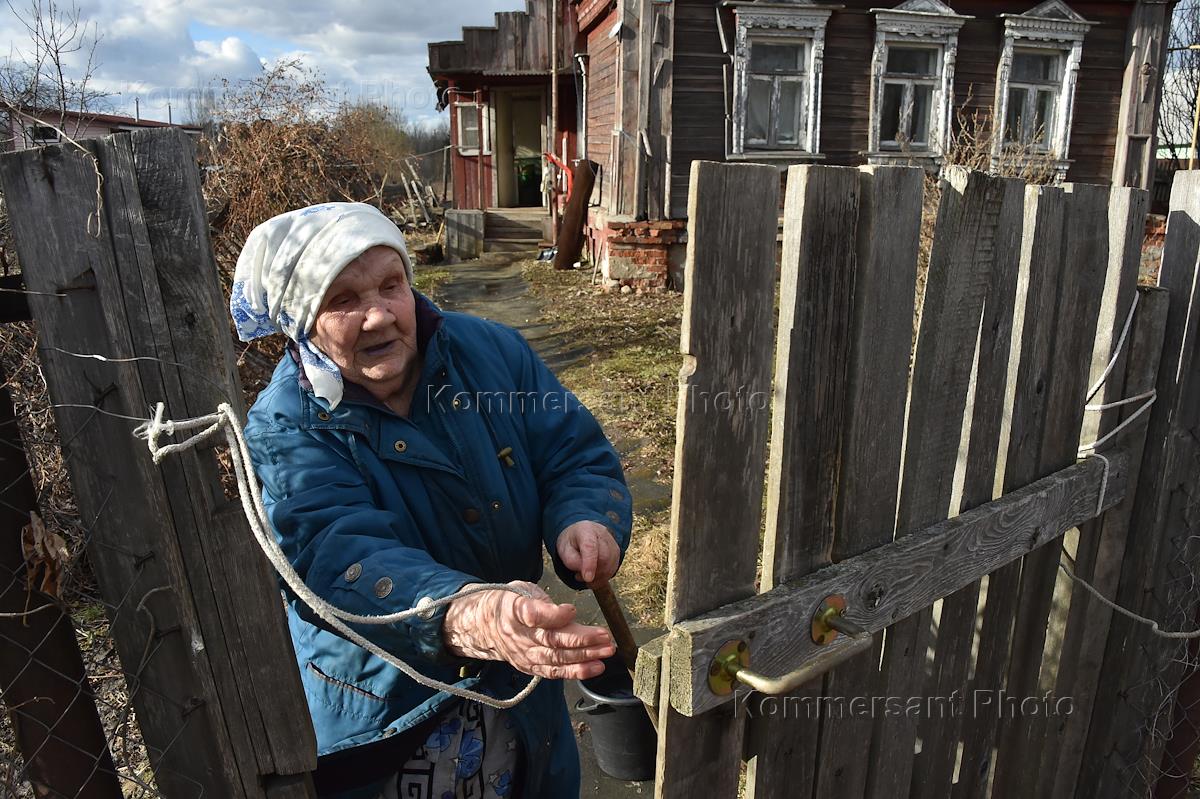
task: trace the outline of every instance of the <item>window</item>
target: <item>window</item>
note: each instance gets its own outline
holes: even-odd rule
[[[807,45],[802,42],[779,42],[759,41],[751,44],[746,111],[745,143],[747,147],[773,149],[784,147],[795,148],[801,146],[805,127],[805,68]]]
[[[749,159],[772,158],[799,160],[819,152],[820,92],[824,32],[831,10],[800,2],[787,6],[732,2],[737,25],[734,51],[732,131],[726,153],[734,158],[741,156]]]
[[[898,150],[908,146],[920,150],[929,150],[931,138],[930,134],[935,125],[934,112],[934,99],[939,87],[941,55],[940,49],[925,47],[917,48],[896,46],[888,48],[880,115],[880,147],[887,150]]]
[[[480,150],[480,132],[479,125],[481,117],[483,124],[483,154],[490,152],[490,139],[488,135],[489,117],[487,106],[474,103],[461,103],[455,105],[457,117],[457,142],[460,154],[465,155],[477,155]]]
[[[1007,94],[1007,105],[1003,134],[1005,143],[1023,146],[1040,151],[1048,151],[1051,147],[1051,136],[1054,129],[1055,113],[1062,87],[1061,74],[1062,57],[1057,54],[1030,52],[1014,52]]]
[[[26,127],[26,137],[29,142],[33,144],[57,143],[60,139],[58,131],[53,127],[45,125],[34,124]]]
[[[939,0],[908,0],[894,9],[873,9],[876,20],[876,42],[872,65],[871,125],[869,129],[868,160],[875,163],[901,162],[915,158],[934,159],[942,153],[948,140],[953,104],[953,77],[958,31],[969,17],[959,15]]]
[[[1001,129],[993,141],[993,164],[1004,158],[1049,155],[1058,161],[1059,178],[1065,177],[1074,99],[1074,89],[1084,38],[1092,25],[1059,0],[1049,0],[1021,15],[1001,15],[1005,22],[1005,39],[998,70],[994,118],[1000,121]]]

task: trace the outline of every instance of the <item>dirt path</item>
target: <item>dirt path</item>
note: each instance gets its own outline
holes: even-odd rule
[[[444,309],[469,313],[508,325],[520,331],[555,373],[590,355],[592,348],[554,333],[550,325],[542,322],[542,305],[530,292],[528,283],[522,276],[521,262],[533,257],[532,253],[492,253],[469,263],[437,268],[451,271],[451,277],[438,285],[433,298]],[[583,771],[582,796],[609,799],[652,796],[654,782],[636,783],[613,779],[599,770],[593,752],[586,716],[575,711],[575,703],[582,697],[574,681],[566,685],[567,699],[577,731]],[[548,560],[542,585],[556,601],[575,603],[581,623],[603,625],[603,616],[591,592],[576,593],[558,581]],[[651,482],[630,479],[629,484],[636,508],[642,501],[661,503],[661,489]],[[660,634],[660,630],[635,626],[633,631],[639,645]]]

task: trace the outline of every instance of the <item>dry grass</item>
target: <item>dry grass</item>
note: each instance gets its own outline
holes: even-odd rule
[[[556,272],[545,263],[528,262],[522,271],[545,308],[542,320],[572,343],[588,344],[594,349],[587,358],[561,371],[559,378],[593,412],[620,453],[635,502],[634,537],[616,584],[628,609],[644,623],[659,624],[663,620],[670,518],[669,502],[660,498],[668,495],[673,475],[678,380],[682,295],[676,293],[629,295],[604,292],[591,285],[589,271]]]

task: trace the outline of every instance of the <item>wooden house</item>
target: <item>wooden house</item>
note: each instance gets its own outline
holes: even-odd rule
[[[1159,89],[1172,1],[1132,0],[907,0],[888,6],[877,0],[772,0],[563,0],[529,0],[527,11],[498,15],[496,28],[464,30],[464,40],[430,45],[430,71],[452,113],[456,197],[474,198],[476,208],[512,205],[511,168],[518,125],[506,94],[541,98],[541,142],[564,160],[587,159],[597,166],[587,230],[590,251],[609,279],[647,286],[663,284],[682,257],[690,163],[695,160],[762,162],[785,167],[803,162],[842,165],[916,163],[937,170],[962,120],[971,118],[983,135],[993,163],[1036,157],[1058,180],[1149,187],[1153,181]],[[546,104],[551,69],[558,75],[558,120],[552,126]],[[480,128],[486,128],[483,157],[471,156]],[[558,46],[555,60],[546,44],[553,35]]]

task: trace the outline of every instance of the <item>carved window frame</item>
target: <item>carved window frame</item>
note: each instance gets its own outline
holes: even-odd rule
[[[819,155],[823,57],[826,24],[835,7],[823,7],[808,3],[738,3],[725,4],[733,8],[736,25],[733,52],[732,130],[728,156],[733,159],[743,158],[748,160],[774,156],[800,158]],[[796,73],[803,81],[802,113],[803,125],[795,145],[777,145],[771,148],[748,145],[746,141],[747,109],[749,98],[750,53],[753,42],[772,42],[802,44],[805,48],[803,72]]]
[[[867,158],[870,163],[893,163],[924,159],[936,162],[949,143],[953,116],[955,63],[957,55],[958,34],[963,24],[972,17],[960,15],[938,0],[908,0],[893,9],[873,8],[870,12],[876,17],[876,36],[872,59],[870,111]],[[887,74],[888,52],[891,47],[916,48],[936,48],[940,66],[932,97],[928,141],[924,147],[904,150],[884,149],[881,141],[882,113],[885,85],[891,81]]]
[[[1005,157],[1007,115],[1014,55],[1019,52],[1043,52],[1061,57],[1061,82],[1058,87],[1058,97],[1048,143],[1043,152],[1054,158],[1059,179],[1063,179],[1070,164],[1068,158],[1076,89],[1084,39],[1094,23],[1087,21],[1061,0],[1048,0],[1021,14],[1002,14],[1005,23],[1004,42],[998,66],[993,118],[995,127],[992,149],[993,167]]]

